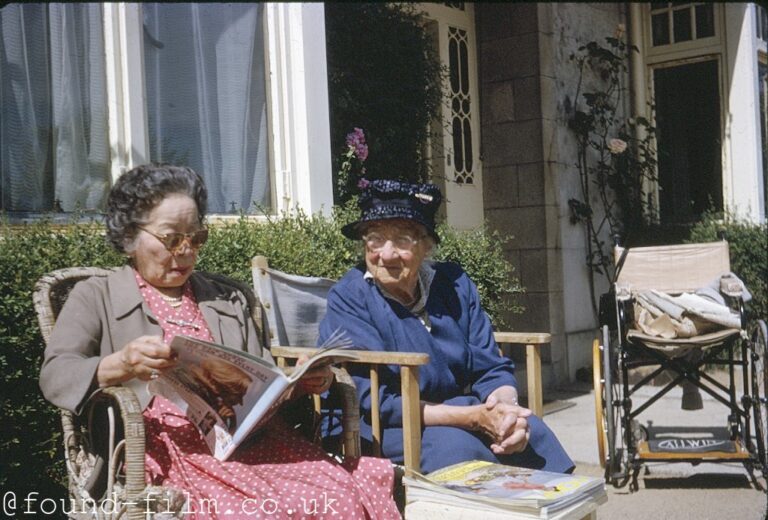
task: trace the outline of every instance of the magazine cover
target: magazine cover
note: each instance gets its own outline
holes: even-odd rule
[[[177,363],[173,368],[163,371],[158,379],[150,382],[150,390],[174,402],[200,430],[213,454],[218,460],[226,460],[240,443],[252,432],[268,421],[283,402],[291,397],[292,389],[304,373],[311,369],[357,358],[353,353],[340,351],[346,345],[339,345],[320,349],[304,364],[294,369],[290,375],[286,375],[281,369],[251,354],[194,338],[178,335],[173,340],[170,346],[177,355]]]

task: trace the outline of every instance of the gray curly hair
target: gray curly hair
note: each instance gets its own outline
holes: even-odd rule
[[[122,253],[129,253],[133,251],[139,226],[146,224],[147,215],[164,199],[171,194],[180,194],[187,195],[195,201],[197,207],[199,220],[202,225],[207,209],[207,190],[201,176],[188,167],[163,164],[149,164],[135,167],[119,177],[108,196],[106,218],[107,238],[116,250]]]

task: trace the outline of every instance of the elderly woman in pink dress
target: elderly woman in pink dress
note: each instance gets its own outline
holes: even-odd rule
[[[148,395],[145,382],[175,363],[169,344],[175,335],[182,334],[243,349],[272,363],[270,353],[261,346],[245,295],[195,271],[196,258],[209,233],[204,226],[207,192],[201,177],[187,167],[146,165],[135,168],[120,177],[109,194],[106,223],[108,239],[116,249],[128,256],[129,264],[105,278],[92,278],[76,285],[57,319],[41,370],[40,383],[45,397],[55,405],[79,414],[92,391],[110,385],[131,384],[145,408],[147,482],[183,491],[188,498],[186,518],[400,518],[392,497],[393,473],[389,460],[368,458],[339,463],[287,427],[278,415],[223,463],[213,458],[200,432],[173,403],[159,396]],[[301,393],[321,393],[329,388],[333,376],[327,367],[309,371],[301,381]],[[199,509],[196,504],[216,505]]]

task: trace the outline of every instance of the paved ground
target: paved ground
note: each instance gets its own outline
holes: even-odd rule
[[[638,492],[630,493],[628,487],[620,489],[608,488],[609,501],[598,509],[598,519],[645,520],[667,519],[682,520],[732,519],[747,520],[766,519],[767,495],[751,485],[747,472],[741,464],[701,464],[696,466],[686,463],[653,464],[645,474],[641,473]],[[556,392],[545,392],[545,399],[552,399],[545,407],[545,422],[554,430],[577,465],[576,473],[602,477],[602,470],[599,466],[594,413],[594,396],[590,385],[578,384]],[[652,419],[654,426],[725,426],[727,409],[709,397],[704,396],[704,409],[694,412],[680,410],[680,390],[675,389],[640,415],[643,424]]]

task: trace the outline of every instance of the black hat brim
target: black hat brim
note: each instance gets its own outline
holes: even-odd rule
[[[423,226],[430,237],[434,240],[436,245],[440,243],[440,239],[433,227],[423,221],[419,218],[408,218],[401,215],[395,215],[387,217],[382,217],[366,219],[363,219],[344,225],[341,230],[342,234],[349,239],[354,240],[362,240],[362,229],[365,224],[372,222],[379,222],[389,220],[408,220],[419,224]]]

